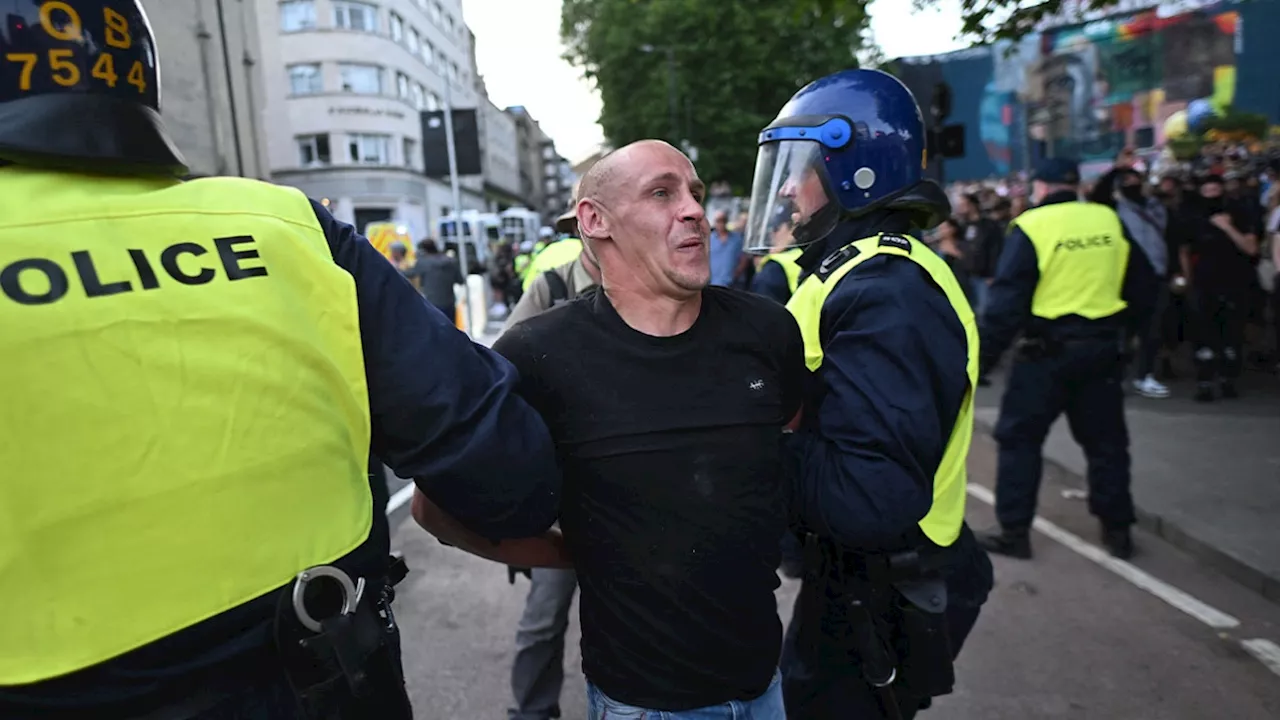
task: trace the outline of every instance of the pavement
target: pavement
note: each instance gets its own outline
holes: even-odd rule
[[[1027,562],[994,557],[997,585],[959,661],[957,690],[920,716],[967,720],[1013,720],[1068,718],[1116,720],[1272,720],[1280,716],[1280,634],[1280,607],[1222,575],[1217,569],[1141,528],[1136,534],[1139,553],[1126,575],[1059,542],[1065,535],[1094,542],[1097,529],[1080,502],[1062,497],[1062,491],[1079,483],[1079,478],[1062,467],[1049,465],[1041,492],[1041,517],[1053,525],[1033,536],[1035,559]],[[408,520],[405,506],[392,513],[393,545],[406,553],[412,572],[398,590],[397,615],[403,631],[407,677],[418,720],[493,720],[504,717],[510,703],[509,674],[515,629],[529,584],[522,578],[510,586],[505,568],[443,546]],[[585,682],[580,672],[579,635],[575,608],[566,650],[567,677],[562,696],[563,720],[585,719]],[[995,449],[989,435],[976,436],[968,465],[979,496],[994,473]],[[994,522],[990,506],[972,498],[968,510],[970,524],[981,529]],[[780,614],[787,619],[799,584],[786,579],[777,593]],[[1246,651],[1242,640],[1275,648],[1274,670]],[[1133,582],[1146,576],[1145,589]]]
[[[1141,525],[1220,570],[1232,579],[1280,603],[1280,378],[1270,372],[1248,371],[1240,380],[1241,399],[1203,404],[1192,401],[1194,382],[1189,379],[1172,381],[1170,398],[1152,399],[1130,394],[1126,408],[1131,443],[1133,491]],[[1082,453],[1072,438],[1064,417],[1053,427],[1044,449],[1046,463],[1058,466],[1081,478],[1087,467]],[[993,374],[993,387],[980,389],[975,416],[979,427],[989,430],[996,423],[1003,379]],[[1191,367],[1178,367],[1182,378],[1192,378]],[[1073,488],[1084,490],[1083,480],[1076,480]]]

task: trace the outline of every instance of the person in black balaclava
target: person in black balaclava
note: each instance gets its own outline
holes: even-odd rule
[[[1252,226],[1252,219],[1239,208],[1230,206],[1224,197],[1224,182],[1220,176],[1211,175],[1202,179],[1199,185],[1199,196],[1187,209],[1183,225],[1186,234],[1180,250],[1184,267],[1191,268],[1189,282],[1193,299],[1193,333],[1197,371],[1197,401],[1208,402],[1220,395],[1227,399],[1239,396],[1236,381],[1241,372],[1243,342],[1249,289],[1254,281],[1253,258],[1258,254],[1258,237]]]

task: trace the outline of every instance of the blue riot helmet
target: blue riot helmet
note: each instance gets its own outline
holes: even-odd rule
[[[898,210],[910,212],[915,225],[931,229],[951,212],[942,188],[924,178],[926,134],[921,112],[911,92],[897,78],[877,70],[854,69],[838,72],[810,83],[795,94],[770,125],[761,131],[744,248],[749,252],[768,253],[808,245],[827,237],[842,219],[868,216],[879,210]]]
[[[138,0],[0,0],[0,127],[0,162],[135,174],[185,174],[185,162],[163,128],[160,118],[160,88],[159,65],[151,26]]]

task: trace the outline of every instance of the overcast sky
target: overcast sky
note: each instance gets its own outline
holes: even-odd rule
[[[464,18],[476,36],[478,66],[492,101],[496,106],[524,105],[556,143],[561,154],[575,162],[592,154],[604,140],[597,122],[601,107],[599,97],[577,69],[561,59],[563,49],[559,34],[561,0],[462,0]],[[957,49],[965,45],[953,39],[960,26],[958,0],[938,0],[939,9],[912,14],[910,0],[873,0],[870,10],[874,35],[888,57],[929,54]]]

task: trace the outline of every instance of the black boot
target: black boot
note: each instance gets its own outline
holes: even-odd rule
[[[1112,556],[1124,560],[1131,559],[1135,551],[1129,527],[1118,527],[1110,528],[1104,525],[1102,531],[1102,542]]]
[[[1011,531],[1002,529],[975,533],[980,545],[985,548],[988,552],[1020,559],[1030,559],[1032,554],[1028,531]]]
[[[1239,393],[1234,381],[1230,380],[1223,380],[1220,384],[1220,391],[1222,399],[1235,399],[1239,398]]]
[[[1197,386],[1197,391],[1194,397],[1195,402],[1213,402],[1216,398],[1214,388],[1212,383],[1204,382],[1200,382]]]

